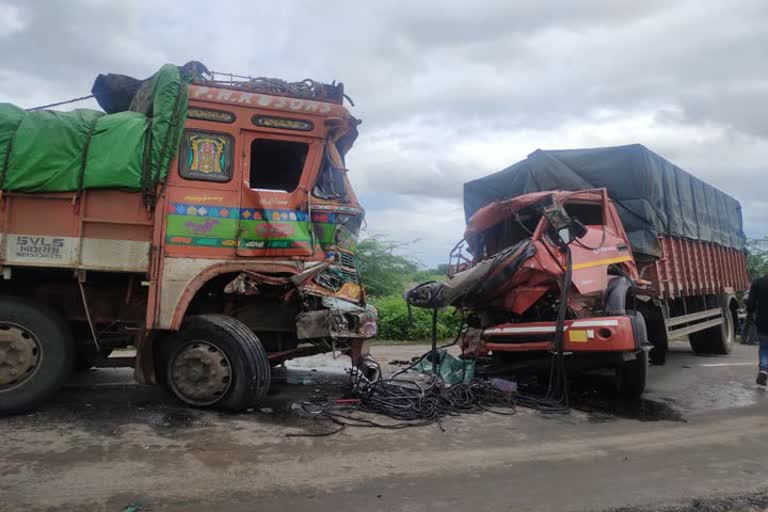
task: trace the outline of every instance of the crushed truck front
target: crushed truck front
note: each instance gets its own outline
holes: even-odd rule
[[[256,92],[246,84],[191,84],[189,92],[189,112],[177,161],[171,164],[168,182],[157,208],[164,216],[157,224],[155,240],[164,248],[155,262],[157,307],[148,309],[148,323],[156,329],[178,330],[190,315],[223,312],[243,322],[258,335],[273,364],[292,357],[336,349],[360,357],[364,341],[376,335],[377,310],[367,304],[358,269],[355,244],[365,215],[347,176],[345,156],[357,136],[358,122],[342,104],[343,88],[315,83],[315,93],[292,98],[290,88],[284,95]]]
[[[479,210],[469,219],[465,233],[467,256],[461,243],[451,254],[450,278],[443,295],[465,312],[468,327],[461,340],[464,356],[480,358],[492,357],[509,362],[528,364],[531,359],[559,350],[571,353],[574,364],[597,367],[606,366],[621,368],[628,362],[645,365],[645,337],[641,319],[627,301],[630,289],[640,282],[628,239],[614,206],[603,189],[572,192],[561,191],[532,193],[489,204]],[[564,306],[562,348],[556,345],[557,318]],[[566,303],[562,302],[562,285],[568,283]]]

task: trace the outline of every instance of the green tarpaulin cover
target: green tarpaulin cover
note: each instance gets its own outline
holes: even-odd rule
[[[5,191],[32,192],[64,192],[98,188],[115,188],[131,190],[151,190],[154,185],[165,178],[170,162],[175,158],[187,113],[188,87],[177,66],[166,65],[141,85],[132,100],[128,111],[106,114],[97,110],[80,109],[69,112],[60,112],[47,110],[26,111],[8,103],[0,103],[0,188]]]

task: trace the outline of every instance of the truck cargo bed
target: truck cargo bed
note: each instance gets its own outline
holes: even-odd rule
[[[148,271],[151,240],[154,221],[143,204],[141,193],[112,190],[86,190],[79,193],[41,193],[29,194],[5,192],[0,200],[0,265],[63,268],[144,273]]]
[[[713,243],[669,237],[660,237],[659,242],[662,252],[661,259],[637,260],[641,278],[651,281],[653,289],[662,297],[671,299],[689,296],[722,294],[746,290],[749,286],[745,253],[741,250],[721,246]]]

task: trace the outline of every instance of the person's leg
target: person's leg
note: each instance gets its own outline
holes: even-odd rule
[[[758,385],[765,386],[768,384],[768,336],[758,332],[759,350],[759,370],[756,382]]]
[[[760,370],[768,371],[768,335],[760,333],[762,334],[758,334],[759,346],[759,366]]]

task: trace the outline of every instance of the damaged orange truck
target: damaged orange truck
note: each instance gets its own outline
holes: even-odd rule
[[[427,291],[422,301],[436,305],[453,304],[464,311],[468,327],[461,338],[464,357],[488,358],[513,365],[530,366],[536,361],[548,361],[551,353],[560,351],[571,368],[614,368],[619,391],[628,396],[640,396],[646,385],[648,359],[663,365],[670,340],[687,336],[695,353],[727,354],[735,340],[739,294],[748,288],[740,203],[698,179],[640,145],[609,148],[534,152],[525,160],[495,174],[465,184],[464,195],[467,223],[464,240],[451,252],[450,280]]]
[[[85,368],[103,361],[117,347],[136,346],[135,377],[141,383],[162,383],[189,405],[237,410],[252,406],[269,390],[270,368],[290,358],[334,350],[359,358],[366,340],[376,335],[377,311],[367,304],[356,265],[356,240],[364,215],[348,180],[344,157],[356,138],[358,122],[344,106],[343,85],[309,81],[290,83],[281,80],[217,75],[194,62],[181,67],[166,65],[144,82],[120,75],[99,75],[92,92],[104,110],[28,111],[0,103],[0,224],[0,266],[0,414],[30,409],[55,391],[74,368]]]

